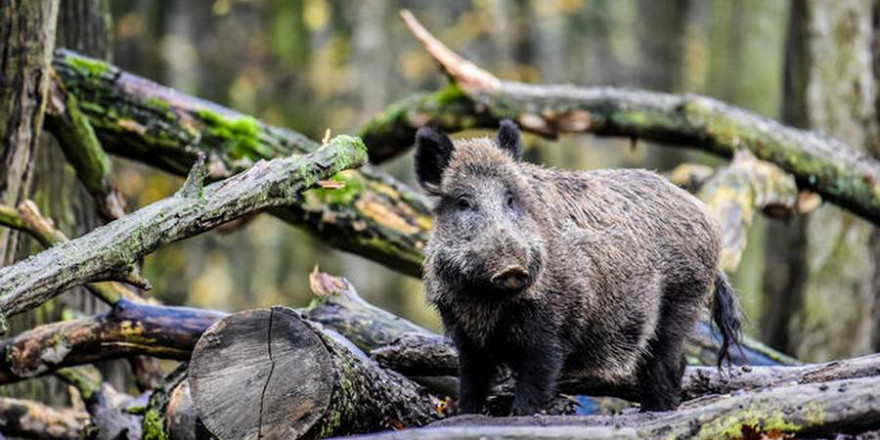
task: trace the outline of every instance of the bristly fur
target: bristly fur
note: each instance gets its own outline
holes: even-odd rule
[[[444,326],[460,352],[461,412],[481,412],[497,365],[506,364],[518,375],[512,413],[521,415],[539,412],[554,394],[556,381],[562,369],[575,369],[609,382],[636,377],[640,383],[642,411],[670,410],[678,406],[684,363],[682,344],[703,310],[712,286],[716,287],[715,319],[727,344],[737,340],[739,323],[733,294],[719,270],[720,228],[701,202],[654,173],[640,170],[557,171],[519,161],[522,145],[516,125],[503,121],[496,139],[481,138],[450,141],[444,134],[430,129],[418,132],[417,174],[423,186],[441,198],[435,210],[435,223],[425,254],[424,281],[429,301],[439,310]]]

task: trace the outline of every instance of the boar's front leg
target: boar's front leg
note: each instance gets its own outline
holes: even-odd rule
[[[512,415],[530,415],[541,412],[549,403],[555,392],[556,384],[564,360],[562,351],[555,337],[544,332],[536,332],[531,335],[529,343],[525,346],[521,360],[512,366],[517,372],[515,392],[512,410]]]
[[[460,367],[459,374],[460,383],[459,406],[459,414],[473,414],[482,412],[496,367],[494,360],[488,355],[486,348],[480,348],[469,342],[466,338],[454,337],[455,344],[458,350]]]

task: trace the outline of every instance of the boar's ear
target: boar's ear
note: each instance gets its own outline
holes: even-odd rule
[[[416,136],[415,169],[419,182],[426,191],[438,195],[442,175],[450,160],[454,147],[452,142],[446,134],[432,127],[422,127],[417,132]]]
[[[506,119],[500,122],[499,126],[499,130],[496,137],[496,143],[498,147],[507,152],[516,160],[520,160],[522,156],[522,150],[523,150],[520,132],[515,123],[510,120]]]

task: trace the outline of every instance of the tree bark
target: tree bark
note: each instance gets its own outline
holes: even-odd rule
[[[68,92],[77,99],[83,114],[87,116],[101,143],[108,152],[141,161],[178,175],[185,175],[200,151],[207,156],[211,178],[221,178],[240,172],[259,159],[306,153],[315,150],[319,144],[293,131],[265,124],[251,117],[175,91],[122,71],[111,65],[70,52],[58,51],[54,60],[54,68]],[[286,221],[302,226],[332,245],[384,264],[391,268],[415,276],[420,275],[421,249],[426,241],[431,219],[429,204],[423,196],[376,168],[364,167],[337,175],[334,179],[345,183],[345,188],[336,190],[320,189],[308,192],[302,200],[272,212]]]
[[[441,417],[438,400],[426,394],[415,384],[399,374],[384,370],[349,342],[310,323],[292,309],[276,307],[237,313],[221,320],[204,333],[193,352],[189,375],[192,396],[200,418],[206,427],[221,440],[266,438],[271,439],[314,438],[376,431],[393,427],[421,426]]]
[[[0,85],[0,168],[0,203],[14,206],[27,196],[33,167],[32,160],[39,142],[46,99],[52,50],[54,46],[57,14],[59,5],[59,0],[24,2],[3,1],[0,5],[0,54],[0,74],[4,79]],[[0,265],[8,264],[14,259],[17,241],[15,231],[3,230],[0,234]]]
[[[66,408],[59,408],[49,407],[34,401],[11,398],[0,397],[0,435],[4,435],[27,439],[60,440],[78,440],[81,432],[89,418],[88,414],[83,411]]]
[[[306,156],[281,159],[257,163],[247,171],[225,180],[203,187],[206,171],[203,160],[194,167],[183,187],[172,197],[164,199],[79,238],[49,249],[15,265],[0,269],[0,312],[8,316],[34,307],[70,287],[128,272],[137,260],[162,245],[198,234],[241,216],[297,202],[303,191],[345,169],[358,166],[367,159],[360,139],[339,135],[322,148]]]
[[[765,273],[766,297],[762,331],[767,342],[808,361],[820,361],[869,353],[873,352],[873,334],[877,325],[872,312],[878,306],[875,262],[879,256],[871,250],[870,242],[876,226],[829,205],[790,225],[771,225],[766,248],[768,265]],[[858,0],[833,2],[796,0],[792,2],[786,51],[784,122],[795,126],[825,131],[841,139],[868,158],[867,148],[876,144],[877,123],[874,102],[875,85],[870,61],[872,2]]]

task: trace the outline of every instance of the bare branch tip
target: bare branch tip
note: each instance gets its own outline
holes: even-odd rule
[[[432,57],[455,82],[466,91],[472,92],[487,91],[494,91],[501,87],[501,82],[497,77],[456,53],[428,31],[409,10],[404,9],[399,12],[401,17],[410,31]]]

